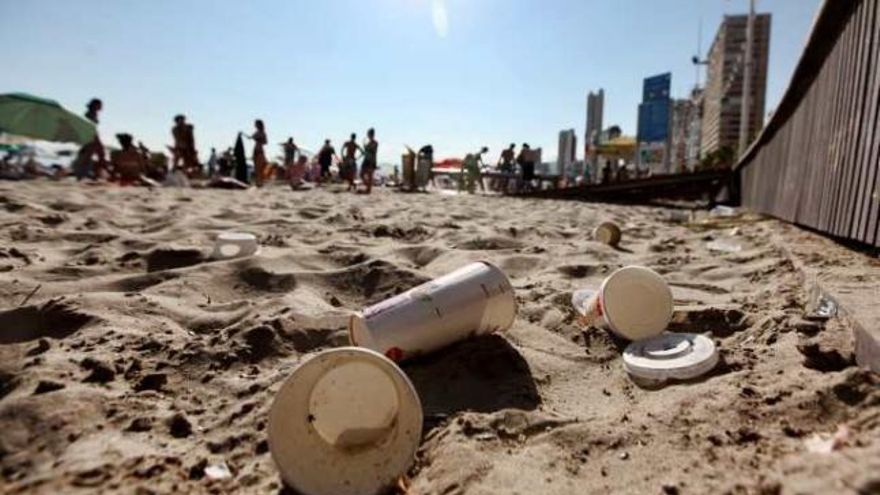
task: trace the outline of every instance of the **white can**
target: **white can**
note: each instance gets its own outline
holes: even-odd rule
[[[649,268],[638,266],[628,266],[615,271],[603,281],[598,291],[586,289],[577,291],[572,295],[572,303],[581,316],[581,323],[607,329],[624,338],[635,341],[655,336],[663,332],[671,319],[673,311],[673,298],[669,286],[663,277]]]
[[[433,351],[468,337],[506,330],[514,323],[516,312],[516,303],[513,287],[503,272],[492,264],[483,261],[470,264],[455,271],[372,306],[351,317],[349,326],[351,343],[377,351],[396,361]]]

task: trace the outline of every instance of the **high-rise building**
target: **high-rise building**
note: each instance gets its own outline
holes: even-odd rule
[[[585,136],[585,146],[596,144],[603,127],[604,89],[600,89],[596,92],[589,92],[587,98],[587,107]]]
[[[703,111],[704,89],[696,87],[692,90],[690,99],[692,106],[692,110],[688,124],[686,139],[686,151],[685,156],[687,169],[693,171],[699,164],[701,157],[701,149],[702,127]]]
[[[576,143],[577,139],[574,129],[560,131],[559,136],[557,160],[557,166],[559,175],[566,176],[570,175],[573,166],[576,160]]]
[[[648,169],[655,173],[669,173],[671,112],[672,102],[670,97],[671,73],[665,73],[646,78],[643,83],[643,99],[639,106],[637,138],[638,148],[638,164],[640,169]]]
[[[670,164],[671,172],[676,173],[693,170],[699,162],[700,153],[701,121],[702,89],[696,88],[691,91],[690,98],[674,100],[672,106],[671,144],[670,149]]]
[[[738,148],[743,86],[748,15],[725,16],[719,28],[708,54],[708,75],[704,96],[701,138],[701,150],[704,155],[726,147],[734,151]],[[751,93],[749,103],[748,142],[755,138],[763,125],[771,19],[771,14],[756,14],[754,19],[752,43]]]

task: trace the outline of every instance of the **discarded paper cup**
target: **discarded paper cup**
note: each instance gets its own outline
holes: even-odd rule
[[[356,495],[376,493],[393,484],[412,464],[421,437],[423,414],[418,395],[406,375],[389,359],[371,350],[353,347],[344,347],[319,353],[297,367],[276,395],[268,416],[268,438],[270,451],[284,481],[298,493],[306,495]]]
[[[603,222],[593,230],[593,235],[595,240],[611,246],[617,246],[621,239],[622,234],[620,228],[615,223],[609,222]]]
[[[218,234],[211,257],[215,259],[227,259],[250,256],[256,254],[258,250],[258,245],[256,237],[252,234],[239,232],[227,232]]]
[[[349,326],[351,343],[377,351],[396,361],[427,353],[468,337],[506,330],[513,324],[516,313],[516,303],[512,286],[503,272],[489,262],[476,262],[365,309],[351,317]]]
[[[623,367],[638,383],[646,385],[658,385],[670,380],[686,380],[696,378],[712,370],[718,362],[718,356],[715,344],[710,338],[698,334],[680,333],[667,333],[632,343],[625,349],[623,356]]]
[[[630,340],[638,340],[658,335],[664,331],[671,318],[673,310],[673,300],[671,291],[664,278],[649,268],[637,266],[628,266],[615,271],[604,280],[598,291],[586,289],[576,291],[572,297],[572,304],[581,315],[583,323],[610,330],[620,336]]]

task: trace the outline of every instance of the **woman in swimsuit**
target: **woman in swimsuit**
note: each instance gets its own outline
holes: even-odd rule
[[[254,123],[256,131],[251,137],[254,141],[253,155],[252,156],[254,167],[254,174],[256,185],[262,187],[268,164],[265,154],[264,147],[267,143],[267,137],[263,121],[258,119]]]
[[[361,177],[366,187],[365,193],[370,195],[372,188],[374,175],[377,165],[377,159],[378,143],[375,139],[375,132],[373,128],[370,128],[367,132],[367,137],[368,139],[364,146],[362,167],[361,172]]]

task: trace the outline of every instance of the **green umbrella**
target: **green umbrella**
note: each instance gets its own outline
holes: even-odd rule
[[[66,110],[56,101],[37,97],[22,93],[0,94],[0,132],[30,137],[31,138],[56,142],[72,142],[84,144],[93,140],[96,134],[95,126],[87,120]]]

